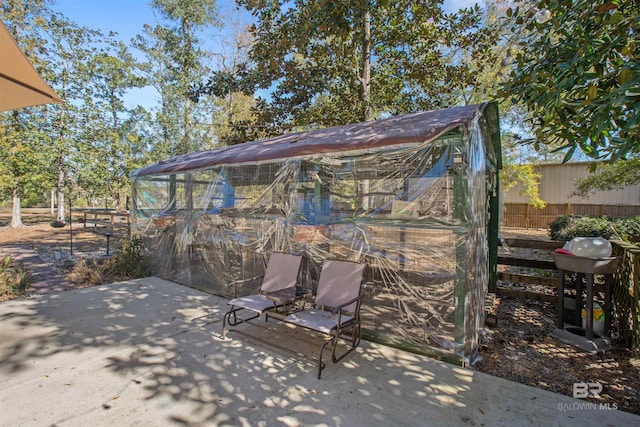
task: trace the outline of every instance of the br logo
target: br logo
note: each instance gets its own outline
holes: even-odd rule
[[[587,383],[583,382],[573,383],[573,397],[575,398],[582,399],[587,398],[591,394],[592,396],[597,398],[602,391],[603,387],[600,383],[596,382],[589,382]]]

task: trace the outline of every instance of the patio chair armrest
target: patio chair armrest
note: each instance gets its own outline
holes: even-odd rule
[[[259,275],[261,276],[255,276],[250,278],[233,280],[233,281],[227,283],[226,285],[227,287],[231,287],[233,285],[245,283],[253,281],[261,278],[265,276],[263,275]]]
[[[363,295],[359,295],[354,298],[338,306],[334,307],[332,312],[335,314],[339,312],[345,307],[350,305],[362,299],[363,297]]]
[[[250,282],[261,278],[265,276],[262,275],[260,276],[255,276],[250,278],[234,280],[225,284],[225,287],[229,289],[233,287],[233,297],[235,298],[237,295],[238,285],[242,285],[241,284]]]

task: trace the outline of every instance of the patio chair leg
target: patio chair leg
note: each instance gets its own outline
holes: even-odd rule
[[[223,317],[222,334],[222,338],[225,339],[226,339],[226,328],[229,316],[233,313],[235,317],[235,313],[234,311],[230,311],[226,313],[225,314]],[[231,323],[229,320],[229,324]]]
[[[237,326],[238,324],[246,322],[254,319],[260,317],[260,313],[248,318],[244,319],[237,317],[237,312],[243,308],[233,308],[223,316],[223,320],[222,335],[223,339],[226,339],[226,329],[227,325],[232,326]],[[234,316],[232,321],[231,316]]]
[[[344,353],[338,357],[336,353],[338,340],[339,338],[346,339],[343,337],[344,331],[342,331],[334,337],[333,341],[332,352],[332,359],[333,363],[337,363],[348,355],[359,346],[361,339],[361,333],[359,324],[355,324],[352,328],[350,328],[352,336],[351,337],[351,347]]]
[[[321,379],[321,372],[326,366],[323,361],[323,352],[325,348],[328,344],[331,344],[332,352],[332,362],[337,363],[348,355],[357,348],[361,340],[360,335],[360,330],[359,325],[355,325],[352,332],[351,343],[351,347],[344,353],[338,357],[336,354],[337,346],[339,339],[345,339],[342,337],[343,333],[333,335],[332,338],[324,342],[320,348],[318,363],[317,376],[318,379]]]
[[[321,380],[321,373],[322,371],[325,367],[326,366],[322,360],[323,358],[323,353],[325,346],[335,340],[333,337],[332,339],[325,341],[322,345],[320,349],[319,357],[318,361],[317,378]],[[334,346],[335,348],[335,343]]]

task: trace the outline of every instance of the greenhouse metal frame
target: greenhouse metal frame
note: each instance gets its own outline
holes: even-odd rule
[[[474,363],[485,318],[485,298],[489,287],[495,286],[497,257],[499,171],[501,163],[498,110],[495,102],[398,116],[374,121],[296,133],[171,158],[132,172],[133,193],[132,232],[142,240],[158,276],[211,293],[227,297],[256,293],[270,253],[274,251],[304,255],[298,292],[314,293],[323,259],[340,259],[367,263],[361,317],[366,338],[418,352],[450,356],[466,365]]]

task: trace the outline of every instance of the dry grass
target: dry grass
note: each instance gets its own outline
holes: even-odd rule
[[[3,208],[0,212],[0,245],[15,244],[27,244],[38,247],[40,251],[55,250],[63,248],[68,250],[72,241],[74,251],[85,252],[104,250],[106,242],[105,236],[100,233],[107,231],[114,231],[121,234],[126,233],[126,223],[116,222],[113,228],[107,221],[98,228],[89,225],[85,228],[80,214],[74,215],[72,224],[61,228],[54,228],[49,224],[55,219],[55,215],[50,214],[49,209],[22,209],[22,220],[25,227],[19,228],[13,228],[9,226],[11,219],[11,211]],[[118,239],[112,239],[113,248],[117,250]]]

